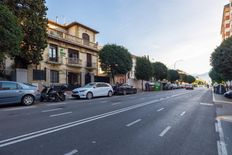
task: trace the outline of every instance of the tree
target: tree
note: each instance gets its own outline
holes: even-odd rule
[[[21,27],[17,24],[17,19],[7,7],[0,3],[0,64],[4,60],[6,56],[13,58],[13,57],[18,56],[19,56],[20,52],[20,44],[22,40],[22,31]]]
[[[167,68],[163,63],[159,62],[154,62],[156,63],[152,63],[153,69],[153,75],[156,80],[160,80],[167,79],[167,75],[168,69]]]
[[[191,75],[187,75],[186,78],[186,82],[191,83],[195,82],[196,80],[196,78]]]
[[[171,70],[173,69],[169,70],[168,71],[168,80],[172,82],[174,82],[179,79],[179,75],[177,71],[175,70]]]
[[[116,45],[117,44],[106,44],[99,53],[100,63],[101,61],[101,67],[103,71],[110,73],[113,79],[113,83],[114,81],[114,75],[119,74],[125,74],[132,69],[132,60],[131,55],[127,49],[125,47]]]
[[[220,75],[222,74],[217,73],[214,68],[212,68],[209,73],[209,75],[213,83],[218,82],[216,83],[221,83],[223,80],[222,76]]]
[[[44,50],[47,46],[47,21],[46,14],[47,8],[45,5],[45,0],[3,0],[3,4],[7,6],[14,14],[17,18],[20,25],[23,31],[23,40],[20,46],[20,54],[15,56],[15,59],[16,67],[21,67],[25,68],[30,64],[39,64],[39,63],[42,59],[42,55]]]
[[[147,81],[151,79],[149,78],[151,78],[153,74],[152,69],[152,65],[148,58],[146,57],[137,57],[136,60],[135,75],[138,80],[142,80],[142,90],[143,88],[143,80],[147,80]]]
[[[211,55],[211,60],[210,58],[211,64],[216,72],[220,74],[224,79],[225,80],[232,80],[232,37],[229,38],[223,41],[219,47],[217,47]]]

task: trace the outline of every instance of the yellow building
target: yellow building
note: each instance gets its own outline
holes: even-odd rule
[[[91,28],[77,22],[74,22],[67,25],[63,25],[50,20],[49,19],[47,32],[48,34],[48,45],[43,54],[43,60],[38,66],[32,65],[28,67],[28,82],[32,83],[36,83],[40,82],[49,84],[54,83],[52,84],[62,83],[83,85],[93,81],[94,77],[97,73],[98,52],[99,52],[98,44],[96,41],[96,36],[99,32]]]

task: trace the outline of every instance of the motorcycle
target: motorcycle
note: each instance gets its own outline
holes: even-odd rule
[[[44,86],[44,88],[41,93],[41,97],[40,100],[41,102],[46,101],[51,101],[56,102],[61,101],[65,101],[65,97],[66,98],[64,90],[66,87],[64,86],[58,90],[55,90],[54,87],[50,87]]]

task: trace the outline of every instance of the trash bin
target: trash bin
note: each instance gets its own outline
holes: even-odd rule
[[[156,83],[154,89],[156,91],[160,91],[161,90],[161,86],[160,83]]]

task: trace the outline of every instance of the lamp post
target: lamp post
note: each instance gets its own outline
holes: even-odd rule
[[[174,69],[176,69],[176,65],[179,61],[180,62],[184,60],[180,59],[176,61],[175,61],[174,65]]]

